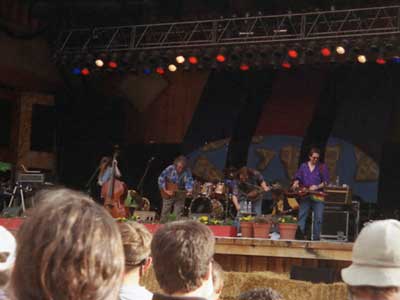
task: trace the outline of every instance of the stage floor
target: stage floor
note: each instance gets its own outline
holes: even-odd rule
[[[336,276],[336,280],[340,281],[340,270],[348,266],[351,262],[353,243],[330,241],[312,241],[290,240],[276,240],[249,238],[217,238],[216,243],[216,259],[226,271],[238,271],[242,272],[263,271],[271,271],[279,273],[290,273],[292,266],[297,266],[334,269]]]

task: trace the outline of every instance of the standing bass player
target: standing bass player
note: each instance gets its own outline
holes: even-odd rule
[[[187,160],[184,156],[180,156],[175,159],[173,164],[167,167],[161,174],[158,179],[158,185],[160,190],[163,203],[162,204],[162,208],[160,220],[161,223],[165,223],[172,208],[175,215],[179,218],[183,211],[186,197],[191,195],[193,188],[193,180],[191,172],[189,168],[187,168]]]

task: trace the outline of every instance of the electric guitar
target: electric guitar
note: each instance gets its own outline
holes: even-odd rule
[[[306,196],[310,196],[311,199],[315,201],[323,202],[328,194],[323,191],[315,190],[310,190],[309,188],[303,187],[299,187],[298,189],[294,190],[290,190],[286,192],[286,196],[288,197],[292,197],[297,198],[297,197],[302,198]]]

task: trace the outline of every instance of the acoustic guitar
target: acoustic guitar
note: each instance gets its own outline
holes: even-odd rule
[[[175,195],[178,190],[178,184],[177,184],[167,181],[165,187],[166,190],[172,192],[172,195],[168,195],[164,190],[165,189],[160,189],[160,192],[162,199],[169,199],[175,196]]]

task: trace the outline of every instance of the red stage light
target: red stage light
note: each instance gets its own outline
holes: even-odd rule
[[[381,65],[386,64],[386,60],[382,58],[377,58],[376,61],[376,63]]]
[[[225,62],[226,58],[224,55],[220,54],[219,53],[216,57],[216,60],[221,63]]]
[[[291,48],[288,52],[288,55],[289,57],[294,59],[298,57],[298,52],[296,50],[292,49]]]
[[[117,68],[118,66],[117,62],[113,61],[109,61],[108,66],[113,69]]]
[[[85,76],[89,75],[90,73],[89,69],[88,68],[84,68],[81,70],[81,74]]]
[[[160,76],[161,75],[165,74],[165,70],[161,67],[157,67],[156,70],[156,74],[157,72]]]
[[[249,69],[249,65],[245,64],[241,64],[240,66],[240,70],[244,71],[248,71]]]
[[[282,67],[286,69],[290,69],[291,68],[291,64],[288,62],[286,61],[282,63]]]
[[[198,61],[197,57],[194,56],[190,56],[188,59],[189,63],[192,64],[197,64],[198,62]]]
[[[321,49],[321,55],[325,57],[327,57],[331,55],[331,50],[329,48],[325,47]]]

